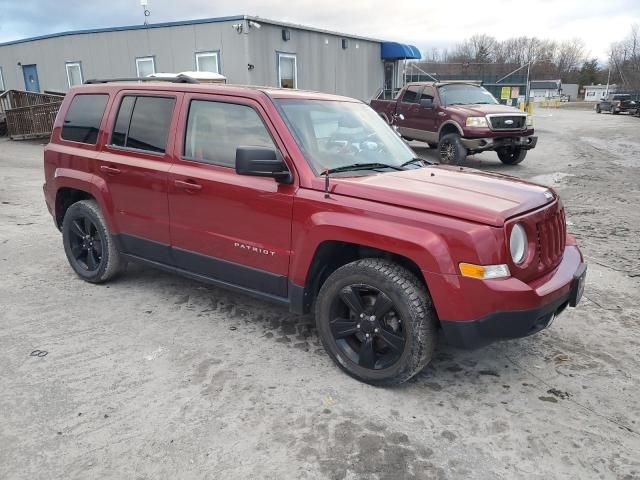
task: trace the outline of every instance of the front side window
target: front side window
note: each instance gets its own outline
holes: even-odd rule
[[[136,63],[137,77],[142,78],[156,73],[155,66],[155,61],[154,57],[142,57],[136,59]]]
[[[279,53],[278,56],[278,86],[281,88],[290,88],[294,89],[297,88],[297,62],[296,55]]]
[[[185,138],[184,155],[187,159],[229,167],[235,167],[236,149],[240,146],[250,146],[271,148],[276,149],[273,141],[259,115],[253,108],[245,105],[199,100],[193,100],[190,105]]]
[[[462,84],[447,84],[437,88],[438,89],[441,101],[444,106],[453,105],[484,104],[497,104],[499,103],[492,94],[483,87],[478,85]]]
[[[403,103],[418,103],[418,99],[420,92],[420,88],[422,87],[416,86],[409,86],[405,91],[402,100]]]
[[[81,64],[78,62],[70,62],[66,64],[66,70],[68,82],[68,86],[72,87],[75,85],[81,85],[83,82],[83,78]]]
[[[359,102],[351,102],[312,100],[278,99],[276,103],[296,141],[314,172],[319,175],[326,170],[362,164],[375,163],[384,164],[399,168],[404,164],[417,156],[377,113],[368,106]]]
[[[111,138],[111,145],[158,153],[165,153],[169,128],[171,123],[175,102],[175,98],[145,96],[124,96],[121,102]]]
[[[196,53],[196,70],[200,72],[220,73],[218,52],[202,52],[200,53]]]
[[[84,94],[82,95],[77,95],[73,98],[64,120],[61,135],[61,139],[77,142],[96,145],[101,122],[108,100],[108,95],[102,94]]]

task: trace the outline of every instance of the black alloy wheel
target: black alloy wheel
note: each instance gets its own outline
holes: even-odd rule
[[[78,276],[84,280],[93,283],[101,283],[111,279],[119,273],[127,263],[121,256],[112,237],[109,232],[107,224],[101,211],[95,200],[90,199],[77,202],[70,206],[65,213],[62,224],[63,244],[66,255],[70,265]]]
[[[468,152],[462,143],[458,134],[454,133],[450,133],[444,135],[441,139],[438,146],[439,154],[441,160],[443,164],[460,165],[465,161]]]
[[[98,270],[103,260],[103,242],[99,234],[96,226],[89,217],[85,216],[72,220],[71,225],[69,241],[72,255],[79,266],[90,272],[94,272]]]
[[[393,261],[379,258],[364,258],[339,267],[325,280],[316,299],[315,306],[316,325],[325,350],[340,369],[356,379],[377,386],[397,385],[408,380],[424,368],[431,359],[436,344],[438,324],[437,316],[425,286],[413,273]]]
[[[331,310],[330,328],[334,339],[341,353],[355,363],[364,368],[373,370],[388,368],[398,361],[405,347],[405,332],[401,318],[395,308],[392,300],[384,293],[372,286],[363,284],[345,286],[334,300]]]

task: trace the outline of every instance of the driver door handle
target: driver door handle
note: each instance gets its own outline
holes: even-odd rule
[[[100,165],[100,171],[104,172],[111,175],[115,175],[121,173],[121,171],[117,168],[109,166],[102,165],[101,167]]]
[[[202,189],[202,186],[192,181],[175,180],[174,185],[178,188],[180,188],[189,191],[189,190],[194,191],[198,191]]]

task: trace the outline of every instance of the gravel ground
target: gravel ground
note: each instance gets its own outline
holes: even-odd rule
[[[139,266],[130,266],[126,275],[104,287],[81,282],[68,267],[57,232],[42,199],[41,144],[0,141],[0,479],[206,478],[211,479],[459,479],[640,478],[640,134],[640,119],[567,110],[540,110],[535,114],[539,145],[520,166],[504,167],[491,152],[468,159],[471,166],[511,174],[555,187],[561,194],[567,207],[569,230],[576,235],[590,266],[583,304],[567,311],[547,330],[529,338],[501,343],[474,352],[456,350],[441,342],[433,363],[403,388],[380,389],[361,384],[339,372],[321,348],[311,317],[294,316],[279,307]],[[435,154],[416,143],[418,152],[432,158]],[[35,349],[48,351],[45,357],[29,356]]]

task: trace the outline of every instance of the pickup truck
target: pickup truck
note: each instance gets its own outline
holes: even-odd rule
[[[123,81],[96,80],[70,89],[63,102],[44,153],[44,198],[62,238],[61,244],[71,269],[86,282],[103,283],[122,273],[127,262],[135,262],[276,303],[298,314],[315,312],[318,337],[338,367],[359,380],[378,386],[407,381],[430,362],[440,334],[452,344],[472,349],[497,340],[528,336],[545,328],[567,307],[577,305],[584,287],[586,265],[574,238],[567,233],[563,203],[552,189],[502,175],[424,162],[368,105],[350,98],[296,90],[199,83],[184,78]],[[116,283],[111,290],[115,302],[128,295],[132,285]],[[83,295],[74,288],[66,295]]]
[[[632,115],[638,113],[640,106],[637,102],[633,100],[629,94],[609,94],[596,105],[596,112],[601,113],[607,111],[613,114],[628,113]]]
[[[534,134],[532,118],[514,107],[502,105],[482,86],[472,83],[448,82],[417,82],[407,84],[398,94],[394,100],[373,99],[370,106],[390,124],[394,125],[405,140],[417,140],[425,142],[432,148],[438,148],[441,162],[458,165],[462,164],[468,155],[485,151],[495,151],[503,163],[513,165],[523,161],[528,151],[536,146],[537,138]]]

